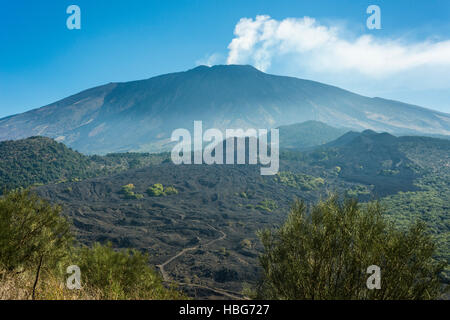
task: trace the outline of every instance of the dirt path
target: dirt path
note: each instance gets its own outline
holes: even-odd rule
[[[206,247],[218,241],[224,240],[226,238],[226,234],[222,231],[217,229],[211,225],[207,225],[222,235],[218,238],[213,240],[203,245],[199,244],[193,247],[183,249],[178,253],[167,260],[163,263],[159,265],[155,265],[160,269],[164,282],[170,282],[170,278],[166,271],[165,270],[165,266],[184,254],[189,251],[192,251],[202,247]]]
[[[221,236],[204,244],[199,244],[193,247],[186,248],[182,250],[175,255],[170,258],[160,265],[155,265],[160,269],[164,282],[171,282],[170,276],[168,274],[165,270],[165,266],[166,266],[173,261],[181,256],[187,252],[195,250],[200,248],[204,248],[213,244],[226,238],[226,234],[222,230],[218,230],[218,229],[210,225],[208,226],[221,234]],[[228,297],[232,299],[241,299],[243,298],[240,294],[236,293],[229,292],[225,290],[214,288],[209,287],[202,285],[197,284],[179,283],[179,285],[194,287],[205,289],[209,290],[214,292]]]
[[[216,288],[212,288],[207,286],[196,284],[179,283],[179,285],[183,286],[187,286],[199,288],[206,289],[225,296],[229,298],[239,300],[246,299],[248,298],[244,297],[238,293],[227,291],[220,289]]]

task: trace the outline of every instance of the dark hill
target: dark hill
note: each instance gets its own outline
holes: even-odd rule
[[[346,180],[374,186],[374,191],[377,196],[381,196],[401,190],[405,188],[414,190],[413,181],[418,177],[417,173],[418,169],[415,165],[400,148],[400,139],[387,133],[377,133],[371,130],[367,130],[360,133],[351,132],[324,146],[311,153],[311,157],[320,162],[327,167],[340,167],[340,177]]]
[[[55,142],[51,139],[43,137],[32,137],[24,140],[0,142],[0,185],[2,189],[13,189],[19,187],[26,187],[33,184],[46,184],[54,181],[71,179],[77,177],[85,176],[92,164],[89,158],[68,148],[64,144]]]
[[[115,173],[132,168],[137,168],[161,162],[169,156],[164,154],[158,155],[125,153],[123,154],[111,154],[104,156],[86,156],[67,147],[63,143],[59,143],[47,137],[32,137],[20,140],[0,142],[0,195],[5,189],[9,190],[21,187],[25,188],[34,185],[81,180],[86,178]]]
[[[339,167],[339,177],[345,180],[374,186],[373,192],[378,196],[382,196],[406,189],[415,190],[414,180],[440,165],[448,166],[450,154],[450,141],[436,138],[411,136],[397,137],[387,133],[378,133],[371,130],[366,130],[360,133],[356,132],[349,132],[335,140],[317,148],[308,154],[307,160],[311,163],[319,164],[328,168]]]

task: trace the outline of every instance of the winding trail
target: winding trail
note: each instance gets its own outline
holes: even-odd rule
[[[196,250],[200,248],[204,248],[213,244],[219,241],[224,240],[227,236],[223,231],[216,228],[210,225],[208,226],[221,234],[221,236],[208,242],[204,244],[199,244],[193,247],[186,248],[182,250],[161,264],[155,266],[159,268],[164,281],[165,282],[170,282],[172,281],[169,275],[166,271],[165,268],[167,265],[187,252]],[[221,289],[213,288],[206,286],[197,284],[181,283],[177,283],[180,285],[200,288],[209,290],[228,297],[232,299],[243,299],[241,294],[232,292]]]
[[[212,288],[207,286],[196,284],[179,283],[179,285],[186,286],[195,287],[209,290],[219,294],[223,295],[232,299],[239,300],[246,299],[248,298],[244,297],[238,293],[227,291],[220,289],[216,288]]]

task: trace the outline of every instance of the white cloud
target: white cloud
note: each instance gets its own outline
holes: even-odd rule
[[[215,53],[207,55],[204,57],[196,61],[196,65],[205,65],[210,67],[216,64],[221,60],[222,60],[222,55],[218,53]]]
[[[269,69],[275,60],[284,60],[284,64],[289,63],[293,69],[305,70],[311,73],[339,74],[341,76],[347,73],[351,75],[357,74],[366,78],[381,79],[389,76],[407,73],[410,77],[412,71],[417,70],[417,75],[425,75],[432,76],[433,70],[450,74],[450,40],[440,41],[407,42],[400,39],[380,39],[370,35],[363,35],[353,39],[349,39],[342,35],[349,33],[341,28],[322,25],[314,19],[309,17],[299,18],[289,18],[279,21],[267,16],[258,16],[254,19],[250,18],[242,18],[235,27],[235,37],[228,46],[229,52],[227,60],[227,64],[252,64],[260,70],[265,71]]]

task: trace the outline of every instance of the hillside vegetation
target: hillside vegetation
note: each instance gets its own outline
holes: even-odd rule
[[[135,153],[111,154],[104,156],[86,156],[67,147],[63,144],[46,137],[32,137],[30,138],[21,140],[0,142],[0,194],[5,190],[10,190],[21,187],[24,188],[34,185],[43,185],[51,183],[59,183],[69,181],[79,181],[87,178],[116,173],[129,169],[137,168],[161,162],[169,156],[165,154],[155,155]]]
[[[57,143],[51,139],[43,137],[34,137],[23,140],[0,142],[0,186],[4,189],[13,189],[19,187],[27,187],[34,184],[46,184],[51,182],[69,180],[77,178],[85,178],[92,175],[94,163],[87,157],[77,152],[71,150],[61,143]]]
[[[416,137],[400,137],[368,131],[361,133],[352,133],[327,145],[308,151],[285,150],[281,152],[280,171],[278,175],[261,177],[258,166],[240,165],[186,165],[176,166],[168,162],[78,182],[68,182],[37,188],[40,195],[64,206],[64,213],[73,219],[80,240],[85,244],[109,241],[117,248],[146,248],[150,254],[150,262],[156,266],[164,263],[186,248],[200,246],[195,250],[186,251],[173,262],[166,264],[165,270],[171,278],[181,282],[186,293],[199,297],[217,297],[210,291],[196,291],[194,285],[240,293],[243,282],[256,283],[258,269],[257,256],[263,250],[256,234],[258,230],[283,224],[293,200],[300,199],[308,203],[315,203],[332,191],[358,199],[362,202],[378,200],[386,207],[385,214],[401,228],[418,219],[426,223],[427,229],[437,242],[436,259],[448,261],[449,244],[447,240],[449,230],[448,199],[438,186],[446,187],[445,172],[449,173],[448,160],[450,141]],[[427,198],[402,199],[402,195],[419,193]],[[221,238],[222,231],[227,237],[202,249],[205,244]],[[163,195],[168,186],[178,191],[170,195]],[[420,213],[412,213],[430,204],[434,206]],[[448,275],[442,273],[442,281],[449,281]]]
[[[264,248],[256,235],[257,230],[280,227],[285,220],[291,204],[298,198],[308,204],[316,203],[334,191],[365,203],[378,199],[384,208],[384,215],[401,230],[407,230],[412,221],[422,221],[438,246],[433,256],[440,261],[449,261],[449,213],[450,140],[419,137],[397,137],[384,133],[366,132],[348,132],[335,140],[309,150],[287,149],[281,150],[280,172],[274,176],[261,176],[259,165],[173,165],[166,154],[115,154],[104,156],[79,156],[88,161],[87,174],[55,181],[32,189],[40,196],[62,206],[63,214],[72,221],[79,242],[89,247],[98,242],[104,244],[110,242],[113,248],[124,250],[134,248],[148,252],[150,265],[163,265],[165,279],[178,282],[188,295],[202,298],[239,296],[245,282],[255,285],[259,271],[258,256]],[[17,152],[15,159],[19,168],[13,169],[27,177],[28,169],[19,167],[21,162],[39,164],[39,158],[27,156],[25,152]],[[38,182],[41,171],[37,170],[27,183]],[[448,267],[441,275],[442,282],[450,282]],[[47,139],[48,146],[60,145]],[[63,152],[71,155],[71,149]]]

